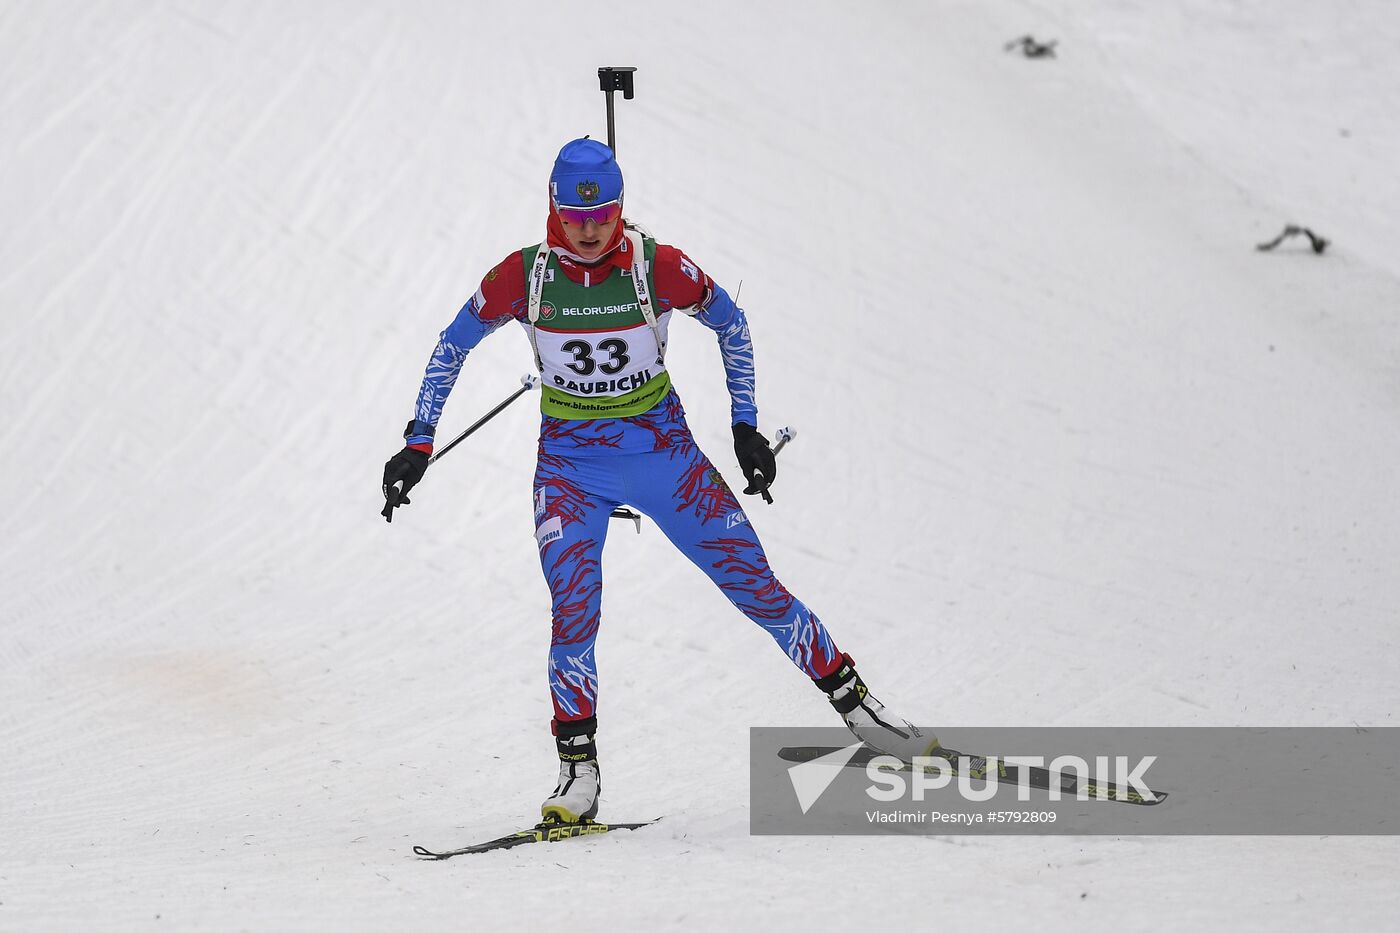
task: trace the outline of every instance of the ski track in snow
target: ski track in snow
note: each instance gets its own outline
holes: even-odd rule
[[[549,616],[528,511],[537,418],[524,400],[437,467],[390,527],[377,518],[379,465],[393,452],[433,341],[494,262],[540,236],[548,164],[567,137],[605,132],[593,71],[605,61],[637,64],[637,99],[617,103],[630,213],[741,296],[756,341],[763,426],[796,425],[771,507],[748,507],[780,578],[820,614],[884,700],[911,718],[952,725],[1393,725],[1400,531],[1390,517],[1400,458],[1400,234],[1395,215],[1399,29],[1385,5],[1073,3],[1041,0],[986,9],[981,3],[633,6],[578,35],[575,8],[372,7],[28,2],[0,11],[0,374],[0,471],[13,493],[0,525],[0,929],[365,929],[518,925],[523,910],[568,908],[570,926],[837,928],[878,906],[881,924],[974,923],[1015,915],[1050,930],[1384,926],[1397,910],[1394,841],[1382,838],[789,838],[748,836],[747,727],[832,724],[831,712],[777,650],[647,525],[612,528],[600,649],[605,818],[665,820],[637,833],[423,865],[410,847],[463,845],[529,823],[554,777],[545,671]],[[709,332],[679,321],[668,360],[700,443],[733,480],[723,375]],[[472,352],[442,425],[452,435],[509,392],[530,364],[528,346],[511,327]],[[1321,260],[1292,244],[1269,256],[1252,249],[1290,220],[1317,226],[1335,245]],[[1027,32],[1062,40],[1054,62],[1002,54],[1001,42]]]

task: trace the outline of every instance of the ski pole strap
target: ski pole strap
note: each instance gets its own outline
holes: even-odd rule
[[[632,276],[634,289],[642,314],[653,334],[658,348],[657,364],[664,365],[666,348],[666,343],[653,310],[647,279],[643,237],[634,230],[626,230],[626,237],[633,251]]]

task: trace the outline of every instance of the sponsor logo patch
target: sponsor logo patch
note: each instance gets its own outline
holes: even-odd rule
[[[635,302],[627,304],[585,307],[569,306],[563,307],[561,311],[562,316],[588,316],[627,313],[640,310],[640,306]]]
[[[565,378],[561,375],[553,375],[553,381],[556,386],[572,394],[587,395],[616,395],[642,388],[652,377],[651,369],[646,369],[627,377],[622,377],[617,379],[581,382]]]
[[[562,519],[558,515],[540,524],[535,531],[537,546],[542,549],[552,542],[562,538]]]
[[[535,516],[537,520],[545,515],[547,500],[547,493],[545,487],[541,487],[535,491]]]
[[[553,305],[547,302],[542,302],[540,309],[540,315],[541,319],[548,320],[553,318],[556,314],[556,310]]]
[[[748,519],[745,513],[741,511],[735,511],[730,513],[726,517],[726,527],[731,529],[739,525],[746,524]]]
[[[680,258],[681,271],[694,282],[699,284],[699,270],[688,258],[683,255]]]

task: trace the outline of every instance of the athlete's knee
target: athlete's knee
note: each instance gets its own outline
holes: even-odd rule
[[[541,566],[551,593],[555,630],[574,628],[584,619],[597,617],[601,601],[602,580],[600,555],[601,549],[597,542],[591,538],[571,541],[562,540],[544,545],[540,548]]]
[[[723,587],[731,602],[747,616],[755,621],[761,622],[785,620],[791,616],[798,602],[776,578],[770,576],[767,581],[755,581]]]
[[[552,614],[551,646],[573,646],[590,644],[596,636],[599,627],[601,602],[596,593],[587,593],[576,599],[568,598],[556,601]]]

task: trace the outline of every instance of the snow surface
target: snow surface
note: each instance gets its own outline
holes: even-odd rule
[[[764,427],[798,426],[770,507],[751,510],[780,576],[826,620],[884,700],[912,719],[952,725],[1396,725],[1400,426],[1400,18],[1387,0],[1184,2],[538,4],[10,2],[0,6],[0,466],[8,494],[0,524],[0,929],[660,928],[1029,925],[1042,930],[1394,927],[1398,845],[1387,838],[761,838],[747,835],[747,728],[833,723],[831,713],[779,652],[650,528],[612,535],[602,645],[605,817],[666,819],[645,832],[436,864],[413,860],[412,844],[458,845],[530,822],[554,775],[544,677],[549,610],[529,528],[535,417],[522,402],[438,466],[392,526],[379,519],[379,469],[396,445],[434,338],[496,260],[541,236],[546,173],[563,140],[605,130],[596,66],[638,65],[637,99],[617,102],[631,213],[742,295],[756,341]],[[682,322],[673,327],[673,372],[702,444],[728,468],[727,397],[711,334]],[[443,421],[453,434],[510,391],[531,362],[526,341],[508,330],[472,355]],[[1291,221],[1311,225],[1336,244],[1321,258],[1294,242],[1269,255],[1251,248]],[[1060,41],[1055,61],[1003,54],[1002,42],[1027,32]]]

